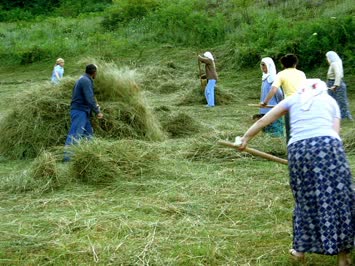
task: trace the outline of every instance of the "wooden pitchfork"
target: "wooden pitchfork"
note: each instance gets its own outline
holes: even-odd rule
[[[201,91],[202,90],[203,92],[204,88],[202,78],[202,76],[201,63],[198,59],[199,76],[200,80]]]

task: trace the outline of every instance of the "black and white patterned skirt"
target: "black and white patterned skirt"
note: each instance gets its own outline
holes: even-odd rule
[[[355,194],[352,188],[352,178],[348,162],[343,147],[342,142],[336,138],[324,136],[325,137],[316,137],[298,141],[289,145],[288,150],[288,156],[290,176],[290,183],[295,201],[295,207],[293,217],[293,248],[300,252],[308,252],[331,255],[337,254],[341,251],[347,251],[353,248],[354,244],[355,228],[355,215],[354,210],[355,198]]]

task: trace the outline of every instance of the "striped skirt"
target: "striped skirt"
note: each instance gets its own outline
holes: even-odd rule
[[[290,177],[290,183],[295,201],[295,207],[293,217],[293,248],[300,252],[307,252],[331,255],[337,254],[341,251],[348,251],[354,247],[355,225],[355,194],[352,188],[352,178],[349,166],[341,141],[335,138],[326,137],[316,137],[295,142],[288,146],[288,154]]]

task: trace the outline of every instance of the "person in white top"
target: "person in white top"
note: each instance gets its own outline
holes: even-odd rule
[[[341,114],[341,118],[344,119],[346,118],[350,120],[353,120],[352,116],[349,109],[349,102],[347,96],[347,88],[346,84],[343,79],[344,79],[343,66],[341,59],[336,52],[332,51],[328,51],[326,54],[327,61],[329,65],[327,76],[327,85],[329,88],[329,93],[337,102],[340,108]]]
[[[58,84],[63,77],[64,73],[64,59],[60,58],[58,58],[52,72],[51,81],[54,84]]]
[[[304,85],[293,95],[283,100],[262,118],[249,128],[241,139],[240,150],[244,150],[249,141],[263,128],[289,111],[290,117],[291,137],[288,143],[288,163],[290,178],[290,184],[295,202],[295,207],[293,217],[293,247],[289,250],[292,257],[298,260],[305,260],[305,253],[315,253],[327,255],[338,255],[339,266],[351,266],[350,253],[354,246],[355,228],[355,194],[352,188],[352,177],[348,161],[339,135],[340,125],[340,110],[335,100],[328,95],[326,83],[318,79],[307,79]]]

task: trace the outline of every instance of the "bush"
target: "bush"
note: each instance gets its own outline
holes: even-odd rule
[[[153,13],[147,19],[151,26],[148,28],[154,30],[155,41],[162,43],[174,43],[180,45],[193,45],[207,47],[205,46],[221,43],[225,40],[225,30],[226,20],[222,13],[209,14],[207,8],[207,3],[203,1],[194,1],[184,0],[182,1],[172,1],[168,4],[160,7],[158,11]]]
[[[355,37],[350,33],[355,31],[355,24],[352,16],[345,16],[337,18],[324,18],[320,17],[309,22],[306,28],[303,21],[297,22],[278,17],[274,14],[268,13],[262,16],[253,16],[255,21],[252,25],[244,24],[241,31],[231,38],[227,45],[227,49],[223,56],[227,62],[237,67],[248,67],[258,64],[261,58],[267,56],[274,58],[276,63],[279,58],[285,54],[290,53],[294,53],[300,58],[299,69],[308,70],[318,66],[326,66],[325,53],[330,50],[338,51],[343,60],[345,65],[351,65],[353,57],[348,54],[353,48]]]
[[[176,114],[168,115],[164,122],[161,124],[163,124],[163,128],[168,132],[171,137],[175,138],[188,136],[197,133],[201,130],[202,126],[201,124],[196,121],[191,117],[188,115],[184,113],[180,113]]]
[[[105,15],[101,23],[102,27],[107,30],[113,30],[122,25],[126,24],[133,19],[138,20],[146,16],[150,12],[154,11],[158,6],[158,2],[155,0],[125,0],[120,2],[116,5],[107,10]]]
[[[47,50],[37,46],[35,46],[25,51],[19,53],[18,56],[20,60],[20,64],[23,65],[30,64],[41,61],[45,59],[53,58],[52,57],[51,52]]]

